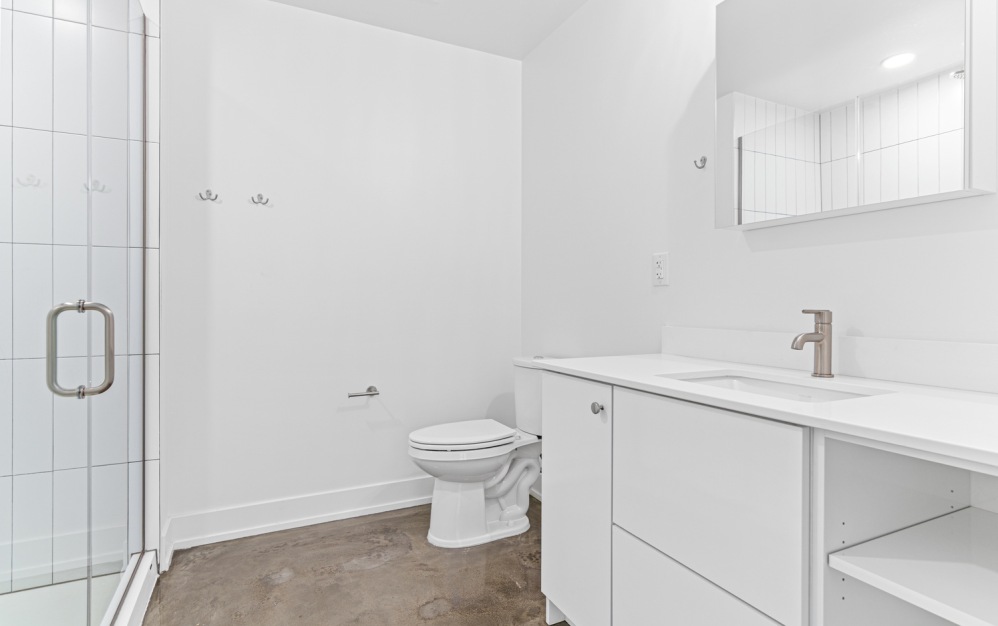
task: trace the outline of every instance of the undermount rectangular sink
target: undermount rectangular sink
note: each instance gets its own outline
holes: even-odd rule
[[[817,403],[853,399],[891,393],[887,391],[825,381],[806,382],[791,378],[776,375],[731,371],[710,371],[684,374],[662,374],[657,376],[677,380],[759,395],[802,402]]]

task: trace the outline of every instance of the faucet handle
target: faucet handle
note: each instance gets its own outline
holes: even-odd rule
[[[802,311],[803,314],[814,315],[816,324],[832,324],[833,315],[832,311],[828,310],[810,309],[806,309]]]

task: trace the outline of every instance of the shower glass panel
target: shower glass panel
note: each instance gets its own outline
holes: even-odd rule
[[[138,2],[129,0],[0,0],[0,623],[67,626],[110,623],[125,584],[128,562],[142,550],[143,364],[144,110],[144,21]],[[105,393],[84,398],[55,396],[47,385],[46,315],[57,304],[82,301],[105,304],[115,315],[114,339],[104,337],[104,319],[97,313],[71,310],[58,317],[54,354],[60,387],[98,386],[104,378],[106,358],[114,358],[115,380]],[[113,345],[114,357],[104,346]]]

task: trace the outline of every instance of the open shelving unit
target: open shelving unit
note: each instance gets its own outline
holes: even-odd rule
[[[828,555],[828,564],[831,568],[960,626],[998,626],[998,514],[973,507],[963,509]]]

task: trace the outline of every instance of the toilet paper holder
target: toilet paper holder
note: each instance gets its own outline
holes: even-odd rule
[[[369,386],[365,392],[355,393],[348,393],[348,398],[365,397],[369,397],[381,395],[379,391],[376,386]]]

